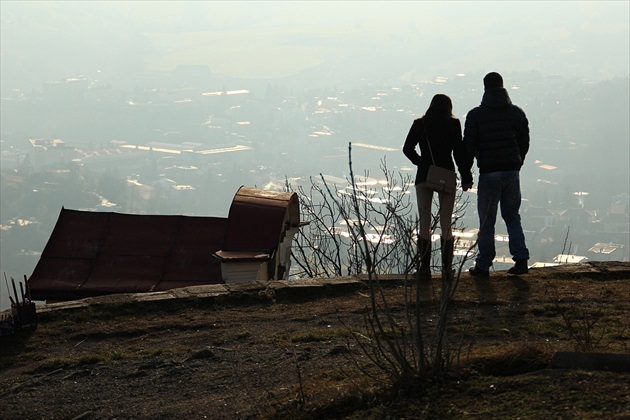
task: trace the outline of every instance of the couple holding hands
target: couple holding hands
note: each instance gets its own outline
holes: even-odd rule
[[[434,96],[425,114],[414,121],[404,144],[403,152],[408,159],[418,167],[415,183],[420,223],[420,276],[430,277],[432,204],[434,191],[427,182],[427,175],[432,164],[453,171],[457,165],[463,191],[469,191],[473,185],[472,166],[475,159],[479,171],[477,191],[477,212],[479,217],[478,250],[474,265],[468,272],[475,277],[487,279],[496,254],[494,240],[497,211],[500,207],[502,217],[505,222],[509,239],[509,250],[516,264],[507,273],[515,275],[527,273],[529,255],[521,223],[520,210],[521,198],[520,171],[529,148],[529,127],[527,118],[523,110],[512,103],[500,73],[492,72],[483,77],[484,91],[481,104],[467,113],[462,137],[461,123],[452,113],[452,101],[447,95],[439,94]],[[453,254],[452,216],[455,200],[455,192],[439,191],[438,196],[443,270],[451,270]]]

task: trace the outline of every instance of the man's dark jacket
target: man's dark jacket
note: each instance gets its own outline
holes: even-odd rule
[[[528,120],[523,110],[512,103],[506,88],[490,88],[485,91],[482,100],[481,105],[471,110],[466,116],[463,141],[468,152],[470,166],[472,166],[472,159],[476,158],[480,174],[501,171],[518,171],[522,166],[529,148],[530,142]]]

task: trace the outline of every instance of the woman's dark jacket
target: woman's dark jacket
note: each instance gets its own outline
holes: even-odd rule
[[[528,121],[523,110],[512,103],[507,92],[504,88],[492,88],[485,91],[482,100],[481,105],[468,112],[465,123],[464,140],[472,165],[472,159],[476,157],[479,173],[485,173],[503,171],[519,171],[522,166],[529,148],[530,141]]]
[[[462,141],[461,124],[458,118],[446,117],[436,117],[427,115],[414,121],[406,138],[403,148],[403,153],[412,163],[418,166],[415,182],[417,184],[426,181],[428,170],[432,160],[427,141],[428,138],[436,165],[454,171],[453,156],[454,158],[463,184],[472,183],[472,175],[470,170],[471,164],[466,165],[469,160],[466,155],[466,150]],[[420,149],[419,155],[415,149],[418,144]]]

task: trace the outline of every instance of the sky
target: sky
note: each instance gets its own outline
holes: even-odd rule
[[[182,64],[206,65],[215,73],[240,78],[277,78],[326,64],[358,77],[362,71],[386,79],[402,79],[425,75],[499,70],[503,72],[532,71],[598,80],[629,75],[629,1],[258,1],[158,1],[57,1],[33,2],[1,1],[2,29],[2,87],[37,88],[43,82],[68,77],[67,72],[87,74],[98,71],[104,77],[126,65],[126,71],[133,71],[134,56],[147,70],[167,72]]]

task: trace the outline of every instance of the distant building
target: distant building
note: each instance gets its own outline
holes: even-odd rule
[[[589,259],[600,261],[622,261],[624,258],[624,244],[602,243],[597,243],[587,251],[593,256]]]
[[[30,163],[35,169],[43,167],[47,167],[53,165],[64,164],[72,160],[77,157],[77,152],[75,148],[67,146],[67,145],[62,139],[56,138],[31,138],[29,141],[32,149],[29,151]]]
[[[629,198],[628,194],[621,194],[614,197],[610,210],[603,218],[603,230],[606,232],[630,232],[630,213],[629,208],[630,206],[628,202]]]
[[[538,268],[551,267],[560,265],[559,263],[541,262],[536,262],[529,267],[531,268]]]
[[[551,226],[555,223],[557,216],[555,213],[548,209],[543,207],[536,207],[532,206],[527,209],[523,212],[523,218],[527,218],[527,226],[531,229],[540,230],[546,227]]]
[[[557,256],[553,258],[553,262],[559,264],[567,264],[580,263],[588,261],[588,258],[585,256],[581,256],[569,254],[558,254]]]
[[[557,224],[567,226],[574,226],[587,227],[597,220],[597,215],[595,211],[590,211],[583,208],[570,208],[563,211],[558,215]]]

